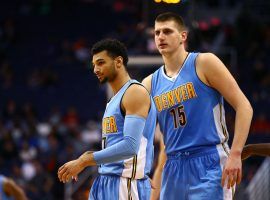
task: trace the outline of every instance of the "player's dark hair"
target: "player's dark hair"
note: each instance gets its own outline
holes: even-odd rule
[[[180,30],[186,29],[186,28],[183,18],[179,15],[175,13],[171,12],[166,12],[161,14],[160,14],[156,17],[155,22],[162,22],[169,21],[173,21],[179,26]]]
[[[121,56],[123,59],[123,63],[126,68],[128,61],[128,59],[127,50],[124,44],[119,41],[116,39],[112,39],[106,38],[108,39],[104,39],[94,44],[91,50],[92,57],[95,54],[99,53],[105,50],[106,50],[108,54],[111,58],[115,58],[119,56]]]

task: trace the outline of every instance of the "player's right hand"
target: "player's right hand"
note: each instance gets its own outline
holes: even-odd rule
[[[80,163],[81,162],[77,159],[66,163],[59,168],[58,173],[58,177],[60,181],[61,182],[66,183],[70,181],[73,177],[75,177],[75,181],[77,176],[84,168]]]

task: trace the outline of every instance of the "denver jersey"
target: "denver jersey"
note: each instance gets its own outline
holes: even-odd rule
[[[113,163],[104,164],[100,165],[99,169],[99,173],[105,175],[116,175],[127,178],[137,179],[141,179],[147,176],[150,172],[152,164],[153,158],[153,141],[156,124],[156,108],[151,97],[151,104],[142,137],[140,143],[139,151],[137,155],[131,158]],[[121,109],[121,104],[122,98],[129,86],[133,84],[141,84],[135,80],[129,80],[117,93],[108,103],[103,117],[102,124],[102,143],[103,149],[119,142],[123,139],[124,135],[123,130],[125,117]],[[136,131],[136,127],[134,127],[134,131]]]
[[[166,147],[166,152],[168,155],[180,152],[199,150],[199,149],[220,144],[225,144],[228,139],[228,135],[225,123],[225,117],[223,105],[223,98],[219,92],[203,83],[198,77],[196,70],[195,63],[198,53],[189,53],[180,70],[177,76],[173,78],[167,76],[164,71],[164,66],[162,66],[152,75],[151,91],[158,113],[158,120],[164,139],[164,143]]]

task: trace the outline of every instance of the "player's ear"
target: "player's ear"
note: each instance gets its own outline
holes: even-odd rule
[[[119,68],[123,65],[123,58],[120,56],[119,56],[115,58],[116,67]]]
[[[181,39],[183,42],[187,40],[187,38],[188,32],[185,30],[181,32],[180,35]]]

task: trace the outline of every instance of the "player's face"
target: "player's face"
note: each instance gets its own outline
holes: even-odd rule
[[[113,81],[116,76],[115,64],[114,59],[109,56],[107,52],[108,51],[103,51],[93,55],[92,61],[94,72],[98,79],[99,79],[100,83],[105,83],[108,81]]]
[[[170,20],[171,21],[159,22],[155,22],[155,43],[157,48],[161,54],[171,53],[176,51],[179,47],[181,42],[185,42],[183,40],[183,32],[180,31],[177,25],[174,21]]]

